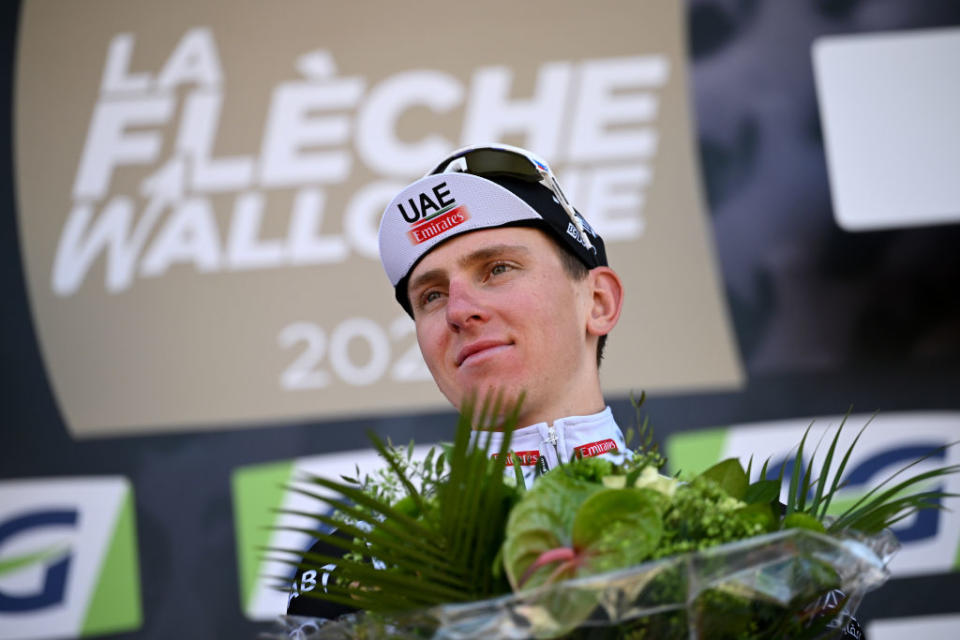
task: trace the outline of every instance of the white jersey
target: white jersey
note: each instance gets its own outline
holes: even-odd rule
[[[613,417],[611,409],[607,407],[602,411],[588,416],[572,416],[559,419],[551,423],[538,423],[515,430],[511,442],[511,450],[519,457],[526,486],[531,486],[539,464],[541,472],[569,462],[577,457],[603,456],[615,463],[621,462],[625,455],[629,455],[622,432]],[[473,432],[472,444],[483,443],[482,438],[489,436],[492,455],[499,451],[503,436],[502,432]],[[512,461],[507,460],[506,474],[513,475]]]

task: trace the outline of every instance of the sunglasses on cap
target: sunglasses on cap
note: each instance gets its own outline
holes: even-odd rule
[[[578,232],[586,249],[596,253],[596,249],[590,241],[581,219],[563,193],[554,175],[547,164],[524,150],[506,145],[468,147],[457,151],[446,158],[426,175],[434,175],[446,173],[465,173],[487,178],[504,177],[517,179],[527,182],[540,184],[551,192]]]

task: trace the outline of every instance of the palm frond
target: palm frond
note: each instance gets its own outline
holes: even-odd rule
[[[299,531],[313,538],[324,541],[347,552],[362,554],[366,552],[366,548],[358,541],[367,538],[381,547],[393,550],[398,557],[405,556],[412,562],[418,563],[422,573],[447,582],[464,584],[463,578],[445,572],[443,562],[437,562],[443,556],[438,556],[435,549],[429,546],[418,546],[405,541],[382,530],[367,531],[339,521],[329,516],[294,510],[277,510],[278,512],[310,518],[335,529],[351,538],[329,534],[325,531],[304,528],[286,527],[287,531]]]
[[[764,461],[759,476],[759,480],[767,480],[767,472],[769,463],[772,458],[768,457]]]
[[[509,453],[514,472],[514,478],[518,488],[522,491],[525,490],[525,481],[521,466],[521,461],[518,455],[511,450]]]
[[[924,482],[944,477],[960,471],[960,464],[941,467],[913,476],[878,494],[879,490],[904,471],[933,455],[935,451],[905,466],[868,492],[834,521],[828,530],[837,531],[847,528],[873,533],[889,526],[891,520],[903,511],[908,515],[921,509],[936,506],[940,499],[956,495],[938,491],[930,491],[904,496],[900,495]]]
[[[806,430],[798,446],[797,452],[795,456],[788,492],[786,508],[786,515],[789,515],[798,510],[798,491],[801,490],[801,480],[803,472],[803,449],[812,424]],[[786,465],[786,461],[781,469],[781,478]]]
[[[822,466],[819,480],[813,502],[817,509],[823,499],[825,487],[828,479],[827,475],[832,465],[833,458],[840,435],[852,408],[847,411],[839,425],[827,452],[825,460]],[[813,514],[823,517],[823,512]]]
[[[421,468],[439,473],[444,467],[450,471],[444,482],[428,488],[436,495],[424,495],[409,471],[412,451],[397,452],[373,434],[371,440],[416,510],[416,517],[402,512],[384,496],[373,495],[353,479],[337,481],[315,476],[307,477],[307,482],[340,495],[328,496],[298,485],[289,488],[335,510],[335,515],[292,509],[283,513],[311,519],[320,525],[337,526],[344,536],[306,527],[285,526],[280,529],[304,533],[346,552],[343,557],[273,548],[268,551],[284,556],[276,561],[303,569],[320,569],[325,565],[336,564],[335,579],[323,589],[310,590],[309,596],[380,612],[389,612],[426,607],[442,603],[474,600],[507,592],[510,588],[503,578],[497,579],[490,570],[502,542],[507,516],[519,492],[504,483],[504,469],[511,452],[509,443],[519,415],[519,403],[507,408],[501,394],[478,403],[467,401],[459,418],[453,446],[436,456],[429,454]],[[491,438],[479,438],[476,446],[471,445],[471,431],[501,429],[504,435],[498,451],[491,452]],[[373,566],[366,558],[377,558],[379,568]]]
[[[843,486],[843,475],[854,448],[876,414],[873,415],[862,427],[845,453],[843,458],[834,476],[833,482],[830,491],[823,498],[823,504],[819,506],[820,510],[818,514],[818,519],[822,520],[826,515],[832,499]],[[845,424],[845,419],[839,427],[835,438],[839,439],[840,432]],[[826,477],[830,470],[826,465],[820,477]],[[852,406],[848,411],[847,416],[852,410]]]
[[[434,531],[413,518],[391,507],[384,502],[350,486],[314,476],[310,481],[337,492],[356,503],[369,509],[378,519],[382,519],[382,529],[400,537],[412,544],[416,544],[420,541],[426,543],[435,543],[439,541]],[[371,515],[334,496],[328,496],[309,491],[293,485],[290,490],[329,505],[339,511],[359,520],[368,519]]]

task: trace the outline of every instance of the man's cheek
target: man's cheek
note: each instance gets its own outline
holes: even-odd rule
[[[422,321],[418,321],[416,324],[416,338],[422,356],[432,373],[433,371],[431,349],[431,345],[435,343],[435,341],[430,341]]]
[[[439,339],[430,339],[431,334],[427,331],[418,322],[416,334],[418,344],[422,356],[435,382],[442,389],[442,365],[444,361],[444,346]]]

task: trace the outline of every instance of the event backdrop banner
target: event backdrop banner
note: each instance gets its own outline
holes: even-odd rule
[[[529,147],[553,163],[571,200],[607,240],[611,262],[623,276],[628,293],[620,327],[612,337],[602,375],[606,393],[733,387],[742,381],[702,204],[693,152],[682,3],[670,0],[640,3],[603,1],[589,5],[495,0],[479,4],[364,2],[352,3],[222,1],[29,0],[23,4],[16,78],[16,157],[22,254],[42,353],[66,422],[75,437],[223,427],[288,419],[429,408],[444,405],[419,355],[412,324],[396,303],[378,260],[376,234],[382,210],[396,191],[460,145],[498,141]]]
[[[869,423],[848,461],[844,475],[845,485],[831,505],[831,512],[839,512],[852,506],[865,494],[902,468],[921,457],[930,456],[897,478],[896,482],[938,467],[960,464],[960,448],[953,446],[960,431],[960,412],[912,412],[876,415],[858,414],[847,418],[836,450],[845,453],[865,424]],[[810,432],[804,448],[804,469],[813,450],[818,448],[815,467],[823,460],[836,429],[843,420],[843,415],[752,424],[682,433],[670,438],[666,445],[670,470],[697,473],[726,458],[737,457],[746,465],[752,455],[754,474],[758,476],[765,460],[769,457],[768,478],[776,479],[782,462],[789,461],[781,497],[785,500],[797,446],[809,426]],[[891,527],[902,546],[889,565],[895,577],[945,572],[960,568],[960,498],[947,498],[942,510],[932,509],[921,512]],[[922,488],[960,495],[960,476],[954,474]],[[843,455],[838,453],[833,463],[835,469]]]

